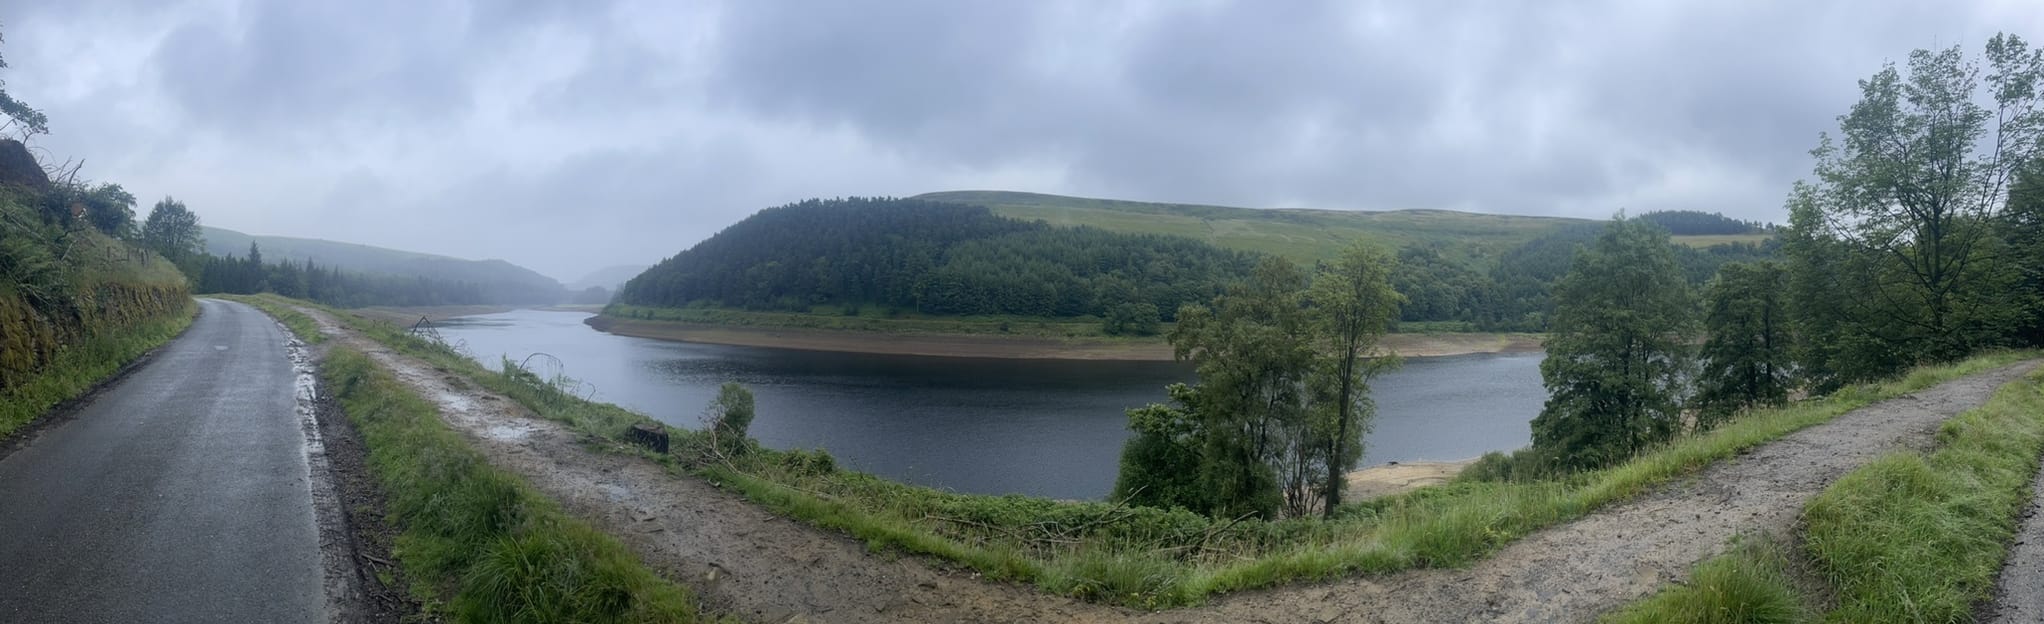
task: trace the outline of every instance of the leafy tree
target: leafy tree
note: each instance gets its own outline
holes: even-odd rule
[[[1786,402],[1792,369],[1788,315],[1785,309],[1785,274],[1781,265],[1771,262],[1726,264],[1707,289],[1705,324],[1706,339],[1702,348],[1702,372],[1698,380],[1699,426],[1714,426],[1741,408],[1754,405],[1774,405]]]
[[[1268,258],[1258,265],[1251,280],[1234,286],[1211,307],[1186,306],[1170,336],[1177,357],[1194,362],[1199,379],[1188,405],[1195,408],[1201,462],[1200,483],[1212,505],[1198,511],[1219,516],[1276,517],[1283,500],[1274,465],[1289,451],[1312,452],[1319,449],[1292,436],[1307,418],[1306,384],[1315,358],[1310,322],[1300,303],[1308,278],[1297,266],[1281,258]]]
[[[1183,383],[1167,386],[1167,392],[1172,404],[1155,404],[1127,410],[1130,428],[1135,434],[1125,443],[1120,457],[1119,470],[1112,496],[1131,505],[1165,508],[1176,507],[1205,512],[1216,508],[1215,502],[1201,483],[1202,464],[1201,451],[1202,438],[1197,407],[1198,393]]]
[[[1665,230],[1620,214],[1590,248],[1581,253],[1554,292],[1556,303],[1540,373],[1550,396],[1532,424],[1535,449],[1566,469],[1592,468],[1613,463],[1672,436],[1676,430],[1691,328],[1689,287],[1676,266]]]
[[[1456,321],[1475,322],[1491,320],[1499,315],[1495,309],[1494,295],[1495,287],[1491,277],[1443,257],[1439,246],[1411,246],[1400,250],[1389,277],[1392,287],[1406,298],[1398,321]]]
[[[2006,34],[1993,37],[1986,46],[1986,90],[1993,107],[1976,104],[1983,69],[1955,47],[1940,51],[1917,50],[1909,56],[1906,75],[1891,64],[1861,83],[1862,98],[1840,121],[1840,136],[1823,135],[1816,150],[1815,182],[1798,185],[1790,200],[1792,272],[1803,345],[1804,366],[1820,389],[1895,372],[1919,360],[1949,360],[2000,340],[2020,315],[2020,308],[2003,298],[2016,277],[1998,257],[2003,243],[1994,227],[2008,203],[2011,183],[2044,142],[2044,110],[2040,110],[2040,79],[2044,79],[2044,51],[2031,50],[2022,39]]]
[[[2012,336],[2017,343],[2028,346],[2044,346],[2044,158],[2032,162],[2019,177],[2010,194],[2003,226],[2005,230],[2016,287],[2010,290],[2010,300],[2020,306],[2020,316]]]
[[[1149,336],[1157,334],[1160,327],[1159,311],[1155,305],[1147,302],[1117,304],[1109,309],[1103,323],[1103,331],[1110,335],[1126,335]]]
[[[1764,230],[1760,224],[1732,219],[1721,214],[1689,210],[1647,212],[1637,217],[1665,228],[1673,235],[1726,235],[1756,233]]]
[[[732,440],[741,440],[749,436],[749,426],[754,417],[755,404],[753,395],[742,385],[735,382],[726,382],[720,388],[717,396],[708,407],[713,435]]]
[[[12,97],[5,89],[5,81],[0,79],[0,114],[6,115],[7,123],[0,126],[0,131],[11,131],[24,140],[34,135],[48,133],[47,118],[43,113]],[[0,70],[9,66],[0,58]],[[4,37],[0,37],[0,42],[4,42]]]
[[[135,229],[133,208],[136,203],[136,198],[119,185],[111,183],[103,183],[90,187],[81,186],[68,192],[72,201],[84,205],[86,218],[96,229],[110,236],[125,239],[132,238]]]
[[[1321,266],[1307,295],[1323,360],[1317,368],[1316,389],[1329,400],[1315,402],[1330,423],[1321,425],[1321,443],[1327,446],[1323,459],[1326,475],[1321,485],[1324,514],[1331,516],[1339,505],[1346,474],[1363,453],[1362,437],[1369,430],[1375,406],[1368,396],[1368,382],[1376,374],[1396,364],[1396,359],[1376,353],[1378,341],[1396,316],[1403,297],[1389,286],[1392,260],[1380,252],[1360,244],[1346,250],[1336,261]]]
[[[204,239],[197,215],[189,210],[184,203],[167,196],[153,206],[142,227],[142,242],[177,265],[189,275],[196,276],[198,268],[195,263],[204,253]]]

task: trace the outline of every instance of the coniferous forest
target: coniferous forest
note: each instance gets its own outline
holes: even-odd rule
[[[1136,326],[1171,320],[1181,304],[1207,301],[1250,271],[1254,257],[1179,237],[1120,234],[1089,228],[1061,228],[999,217],[986,208],[910,199],[853,198],[834,200],[811,200],[761,211],[639,275],[620,289],[616,303],[663,307],[720,306],[758,310],[807,311],[814,305],[833,305],[850,311],[868,305],[935,315],[990,315],[1127,317]]]
[[[651,307],[707,307],[804,312],[826,305],[852,315],[867,306],[928,315],[1010,315],[1044,317],[1102,317],[1111,333],[1151,333],[1151,324],[1173,321],[1179,305],[1205,302],[1248,274],[1260,255],[1175,236],[1110,232],[1088,227],[1063,227],[1002,217],[981,206],[911,199],[855,198],[807,201],[764,210],[646,271],[621,289],[614,303]],[[1558,227],[1490,259],[1474,263],[1452,259],[1458,251],[1440,243],[1400,249],[1390,275],[1392,286],[1407,299],[1397,320],[1408,322],[1455,322],[1470,330],[1544,331],[1552,304],[1549,293],[1568,269],[1575,253],[1602,230],[1598,223]],[[1730,242],[1701,249],[1677,246],[1671,250],[1685,278],[1701,286],[1725,263],[1771,258],[1779,246],[1771,240],[1763,243]],[[1761,228],[1714,214],[1685,212],[1642,215],[1645,221],[1702,232],[1753,233]]]

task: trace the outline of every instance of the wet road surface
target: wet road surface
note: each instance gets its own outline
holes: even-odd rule
[[[320,556],[303,434],[295,408],[294,377],[282,330],[263,313],[242,304],[202,299],[202,313],[188,331],[126,377],[0,461],[0,622],[317,622],[326,620]]]

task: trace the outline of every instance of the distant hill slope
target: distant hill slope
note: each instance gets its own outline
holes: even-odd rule
[[[623,284],[652,266],[649,265],[616,265],[594,271],[567,285],[570,290],[580,291],[593,287],[600,287],[613,292],[619,290]]]
[[[258,245],[266,261],[288,260],[298,262],[309,261],[351,272],[416,277],[471,283],[482,287],[492,300],[501,303],[555,303],[565,300],[567,290],[559,282],[529,269],[501,260],[468,260],[437,255],[319,239],[254,235],[206,225],[203,229],[208,253],[221,256],[229,255],[246,256],[252,242]]]
[[[1575,218],[1485,214],[1438,210],[1357,211],[1301,209],[1266,209],[1187,204],[1171,204],[1087,198],[1008,191],[952,191],[921,194],[916,199],[986,206],[1003,216],[1064,226],[1083,225],[1119,232],[1175,235],[1196,238],[1226,248],[1275,254],[1304,262],[1333,257],[1355,240],[1399,248],[1438,244],[1440,253],[1453,261],[1472,266],[1532,240],[1574,226],[1600,222]],[[1678,235],[1676,243],[1700,246]],[[1765,236],[1739,238],[1746,243]]]

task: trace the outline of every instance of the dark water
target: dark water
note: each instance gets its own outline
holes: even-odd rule
[[[1123,409],[1163,400],[1163,385],[1193,378],[1189,366],[1175,363],[971,359],[851,354],[683,343],[617,336],[596,331],[580,323],[589,314],[524,310],[447,321],[441,332],[494,368],[503,354],[518,360],[538,351],[556,357],[568,375],[584,381],[596,400],[616,403],[677,426],[700,428],[702,412],[722,382],[747,384],[757,398],[757,415],[750,431],[766,445],[778,448],[826,448],[845,466],[905,481],[974,493],[1015,493],[1071,499],[1100,499],[1111,489],[1119,450],[1127,435]],[[1538,377],[1538,353],[1407,359],[1405,367],[1373,382],[1379,413],[1367,443],[1364,465],[1393,461],[1462,459],[1528,444],[1530,422],[1545,396]]]

